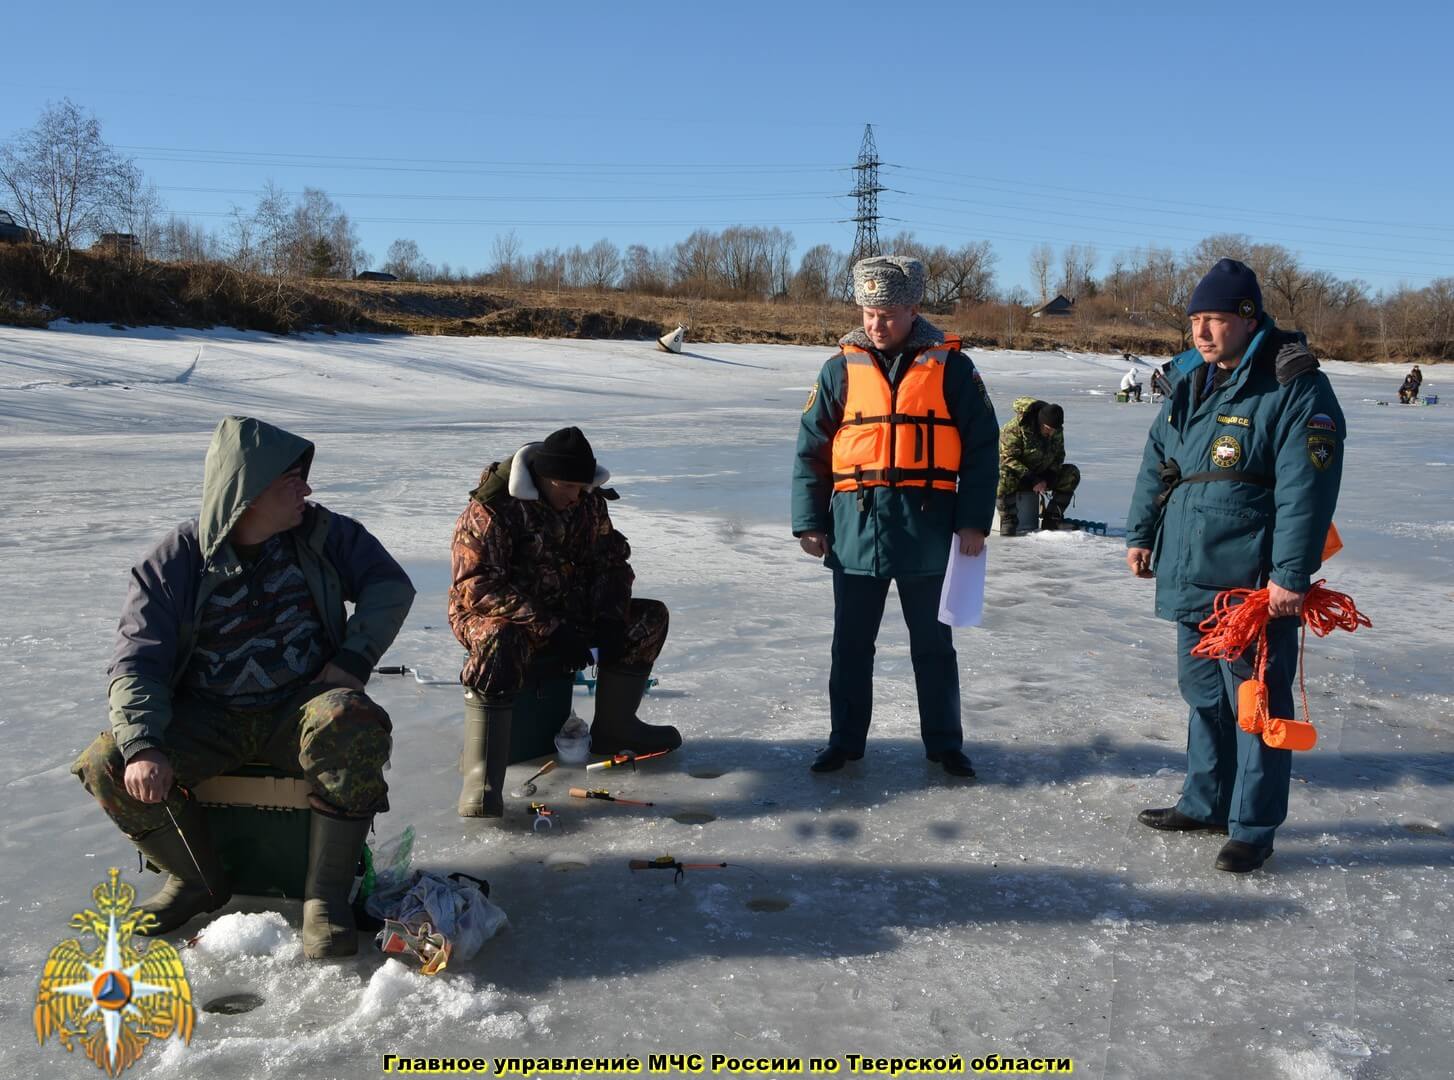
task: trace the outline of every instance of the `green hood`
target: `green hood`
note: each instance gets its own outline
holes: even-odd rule
[[[484,505],[488,505],[493,500],[502,494],[508,493],[513,458],[509,458],[502,462],[493,462],[482,472],[479,484],[471,493],[472,498]]]
[[[199,518],[199,536],[204,559],[211,559],[249,505],[276,479],[301,460],[305,479],[312,460],[315,445],[296,435],[251,417],[229,416],[219,422],[206,455],[201,512]]]

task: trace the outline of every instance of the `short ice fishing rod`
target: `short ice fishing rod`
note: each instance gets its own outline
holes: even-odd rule
[[[605,789],[586,789],[572,786],[569,790],[569,795],[575,798],[599,800],[626,805],[649,807],[653,807],[655,803],[648,801],[642,801],[614,796]]]

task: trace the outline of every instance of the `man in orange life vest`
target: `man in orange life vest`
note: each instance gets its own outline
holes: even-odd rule
[[[829,743],[812,764],[814,772],[832,772],[863,756],[871,715],[873,654],[890,582],[895,581],[910,640],[922,738],[928,758],[954,776],[973,777],[974,770],[962,747],[958,667],[950,627],[938,622],[938,604],[952,538],[965,555],[980,553],[993,516],[998,470],[996,415],[981,378],[957,341],[918,315],[926,279],[923,264],[912,258],[885,256],[862,260],[853,267],[855,300],[863,308],[863,327],[840,340],[841,351],[826,362],[804,408],[797,442],[792,499],[793,531],[805,553],[823,560],[833,574],[835,609],[829,697],[832,728]]]

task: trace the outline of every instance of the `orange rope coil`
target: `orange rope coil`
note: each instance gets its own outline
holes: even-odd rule
[[[1244,682],[1238,692],[1238,724],[1247,733],[1260,734],[1267,745],[1289,749],[1310,749],[1316,741],[1316,732],[1310,720],[1300,721],[1269,717],[1265,675],[1267,656],[1266,632],[1271,610],[1268,589],[1227,589],[1216,596],[1212,614],[1198,625],[1203,637],[1190,651],[1193,656],[1231,662],[1244,654],[1248,647],[1255,645],[1254,678]],[[1338,628],[1351,632],[1373,625],[1348,595],[1325,588],[1321,579],[1306,592],[1300,613],[1303,631],[1299,646],[1298,667],[1304,717],[1310,717],[1303,671],[1303,657],[1307,629],[1322,638]]]

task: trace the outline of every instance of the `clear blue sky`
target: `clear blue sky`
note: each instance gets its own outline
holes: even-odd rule
[[[1183,250],[1208,233],[1234,231],[1293,248],[1308,264],[1385,289],[1454,274],[1453,16],[1449,4],[1198,4],[1199,16],[1168,13],[1177,4],[769,3],[450,3],[12,4],[0,25],[0,138],[31,125],[46,102],[67,96],[98,114],[107,140],[133,154],[169,207],[221,230],[232,203],[250,208],[263,182],[323,188],[353,216],[376,263],[395,237],[413,237],[432,262],[484,269],[495,234],[514,228],[526,250],[598,240],[666,245],[701,225],[776,224],[794,232],[797,255],[819,241],[847,251],[853,238],[850,170],[865,122],[872,122],[884,162],[881,233],[907,228],[929,242],[992,241],[1000,285],[1028,284],[1027,249],[1036,242],[1093,244],[1101,256],[1151,243]]]

